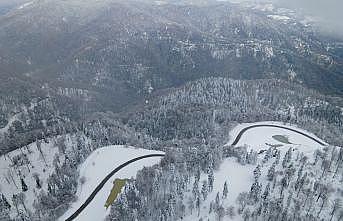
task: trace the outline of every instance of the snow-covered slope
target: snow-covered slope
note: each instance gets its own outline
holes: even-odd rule
[[[12,205],[13,207],[13,203],[9,200],[12,199],[12,195],[22,192],[21,177],[29,188],[26,192],[26,202],[25,204],[28,209],[32,210],[33,206],[32,205],[35,198],[36,192],[34,188],[36,184],[34,179],[33,174],[38,173],[40,179],[45,181],[51,173],[54,168],[52,164],[54,155],[58,153],[58,149],[54,147],[53,143],[49,142],[50,143],[43,143],[41,149],[43,153],[40,153],[35,142],[25,148],[18,149],[0,157],[0,183],[2,192]],[[45,189],[47,188],[44,184],[41,188]]]
[[[23,186],[22,182],[24,182],[27,187],[27,191],[24,191],[25,195],[24,203],[25,207],[21,204],[18,205],[18,210],[27,210],[34,211],[33,204],[40,190],[47,191],[48,187],[47,182],[48,177],[55,171],[56,155],[60,156],[59,160],[63,162],[64,158],[60,153],[60,151],[56,143],[62,137],[57,137],[55,138],[37,141],[4,155],[0,156],[0,192],[3,193],[7,200],[11,205],[11,216],[14,217],[17,212],[12,200],[13,196],[23,192]],[[76,136],[66,135],[64,142],[66,148],[66,152],[71,151],[72,147],[76,145],[75,142]],[[37,187],[36,179],[38,178],[41,187]]]
[[[163,154],[163,152],[141,149],[137,149],[132,147],[116,146],[108,146],[95,150],[80,167],[80,177],[84,182],[79,184],[77,192],[77,201],[73,203],[71,207],[59,220],[62,221],[69,217],[72,214],[81,206],[91,193],[102,180],[107,175],[114,169],[120,165],[134,158],[145,155],[158,153]],[[105,185],[88,206],[75,220],[86,221],[93,221],[95,220],[100,221],[104,219],[109,211],[105,207],[105,203],[113,186],[113,182],[117,177],[122,179],[135,177],[137,171],[146,166],[151,166],[159,162],[161,158],[159,157],[154,157],[141,160],[133,163],[124,168],[114,175]]]
[[[244,220],[245,212],[238,214],[239,209],[242,201],[238,202],[238,196],[242,193],[249,193],[256,179],[254,173],[258,164],[261,175],[257,178],[261,187],[261,195],[269,183],[268,176],[269,171],[272,166],[277,154],[273,152],[267,159],[266,152],[257,155],[256,163],[243,164],[238,162],[237,158],[231,157],[225,159],[218,170],[214,172],[214,180],[213,189],[209,194],[206,200],[201,201],[200,210],[200,215],[195,208],[191,213],[189,199],[192,199],[192,188],[189,188],[185,202],[186,208],[186,216],[182,220],[190,221],[202,219],[203,220],[235,220],[239,221]],[[323,150],[325,147],[302,135],[286,129],[270,127],[258,127],[249,129],[243,135],[235,147],[247,147],[248,151],[258,152],[261,150],[267,150],[272,146],[276,147],[280,152],[280,157],[278,161],[283,163],[278,163],[275,168],[277,176],[275,183],[276,187],[272,189],[270,199],[278,198],[278,187],[280,180],[284,173],[285,168],[294,168],[299,169],[303,159],[308,159],[310,170],[315,170],[318,177],[321,173],[320,164],[313,166],[317,162],[314,158],[314,153],[318,150]],[[277,125],[297,130],[322,141],[314,135],[293,125],[289,125],[278,122],[257,122],[253,123],[238,124],[230,133],[230,140],[226,146],[230,146],[242,129],[254,125],[260,125],[264,124]],[[215,204],[217,193],[219,196],[219,204],[223,209],[223,213],[220,219],[214,205]],[[287,138],[291,144],[285,144],[272,137],[276,135],[282,135]],[[202,183],[208,180],[207,174],[202,174],[198,185],[200,190],[202,189]],[[284,165],[283,159],[287,152],[291,151],[290,163]],[[227,182],[228,188],[228,194],[227,198],[223,197],[224,182]],[[289,181],[289,188],[294,188],[294,181]],[[286,202],[287,197],[293,197],[285,192],[283,196]],[[339,185],[338,180],[334,180],[331,185]],[[316,176],[311,175],[309,179],[316,180]],[[244,200],[249,201],[249,195],[245,195]],[[320,204],[313,207],[319,210]],[[332,170],[328,176],[331,178]],[[193,177],[191,183],[195,181]],[[330,207],[325,210],[329,211]]]
[[[199,220],[199,217],[203,217],[203,220],[208,220],[215,221],[215,213],[209,214],[210,206],[211,202],[214,201],[218,192],[222,194],[225,181],[228,185],[228,198],[224,199],[223,204],[228,208],[232,206],[236,206],[236,200],[240,192],[248,192],[253,182],[253,178],[252,174],[255,167],[254,165],[243,165],[239,163],[233,158],[229,158],[224,160],[219,169],[219,170],[214,173],[214,177],[213,192],[209,193],[208,197],[206,201],[202,202],[201,208],[199,216],[196,211],[191,214],[188,210],[188,215],[182,220],[189,221]],[[200,182],[200,189],[203,181],[207,180],[207,176],[203,175],[202,174]],[[240,221],[242,217],[236,216],[234,220]],[[191,181],[194,182],[194,180]],[[186,203],[187,206],[187,200]]]

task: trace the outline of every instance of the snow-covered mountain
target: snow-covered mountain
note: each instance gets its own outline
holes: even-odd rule
[[[219,220],[342,220],[340,202],[342,198],[343,70],[343,39],[318,31],[315,18],[269,3],[234,3],[210,0],[165,0],[161,1],[141,0],[46,0],[20,1],[3,7],[0,2],[0,220],[46,220],[100,219],[124,221]],[[145,154],[162,152],[166,155],[122,168],[117,166]],[[275,127],[251,128],[239,136],[240,131],[255,124],[267,124]]]
[[[32,103],[42,103],[29,116],[23,114],[21,119],[15,122],[18,128],[23,128],[26,139],[8,138],[10,142],[2,140],[1,149],[7,151],[15,148],[12,140],[20,140],[22,145],[34,142],[33,137],[41,137],[40,133],[44,124],[50,129],[45,132],[52,136],[53,125],[79,121],[84,115],[98,111],[108,111],[119,112],[130,108],[139,103],[145,102],[154,92],[158,93],[172,87],[176,87],[197,79],[216,76],[239,79],[281,79],[299,84],[333,96],[340,96],[342,92],[342,40],[324,37],[294,12],[266,4],[245,6],[223,2],[210,1],[197,4],[168,1],[164,5],[149,1],[80,1],[76,0],[64,1],[41,0],[27,3],[24,7],[15,8],[0,18],[1,82],[1,100],[0,127],[7,127],[9,121],[19,112],[29,109]]]

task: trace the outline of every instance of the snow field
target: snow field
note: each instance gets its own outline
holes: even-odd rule
[[[70,208],[59,220],[63,221],[75,212],[85,201],[101,181],[114,169],[120,165],[134,158],[145,155],[152,154],[163,154],[163,152],[120,146],[108,146],[95,150],[80,167],[79,172],[81,179],[84,179],[84,183],[79,182],[77,193],[77,201],[73,203]],[[160,161],[161,157],[154,157],[152,158],[148,158],[137,161],[120,170],[110,179],[87,207],[79,215],[75,220],[84,221],[92,221],[96,220],[99,221],[104,220],[111,208],[106,209],[105,204],[113,186],[113,181],[117,178],[125,179],[125,178],[129,179],[136,176],[137,171],[149,166],[156,164]]]

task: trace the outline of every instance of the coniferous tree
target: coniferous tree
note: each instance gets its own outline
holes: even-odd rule
[[[261,170],[260,165],[258,165],[253,172],[254,174],[254,179],[256,183],[261,175]]]
[[[197,214],[198,218],[200,214],[200,205],[201,203],[200,196],[197,196],[196,199],[196,207],[198,212],[198,216]]]
[[[207,182],[208,181],[204,180],[202,186],[201,193],[203,197],[203,200],[206,200],[208,193],[208,187]]]
[[[275,164],[278,165],[280,161],[281,155],[281,151],[279,150],[277,150],[275,156],[276,154]]]
[[[269,195],[270,189],[270,183],[268,183],[266,187],[264,192],[263,193],[262,197],[265,201]]]
[[[338,198],[334,200],[331,213],[330,214],[330,221],[332,221],[333,218],[337,211],[341,208],[342,208],[342,204],[341,199]]]
[[[25,192],[29,189],[28,188],[23,178],[21,178],[21,181],[22,191]]]
[[[274,179],[275,175],[275,163],[273,163],[269,169],[267,175],[268,180],[271,181]]]
[[[214,180],[214,176],[213,169],[214,168],[210,167],[208,175],[208,184],[209,192],[212,192],[213,188]]]
[[[284,157],[282,164],[283,168],[286,168],[289,162],[291,161],[292,157],[292,148],[289,148]]]
[[[9,203],[3,194],[1,194],[0,201],[0,220],[10,220],[10,209],[11,207]]]
[[[193,186],[193,190],[192,191],[194,199],[196,199],[199,195],[199,191],[198,180],[195,180]]]
[[[190,210],[191,214],[192,214],[194,207],[194,201],[192,197],[191,196],[188,200],[188,209]]]
[[[215,199],[215,207],[217,210],[218,206],[219,208],[220,202],[219,192],[218,192]]]
[[[223,189],[223,198],[226,199],[228,195],[228,186],[226,181],[225,181]]]
[[[256,181],[252,184],[249,195],[250,199],[251,199],[255,202],[257,202],[260,196],[261,192],[261,187],[262,189],[261,183],[260,185],[258,181]]]

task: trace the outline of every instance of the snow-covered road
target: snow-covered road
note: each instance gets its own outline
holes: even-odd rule
[[[80,177],[86,180],[84,183],[79,185],[77,193],[78,200],[72,204],[70,209],[59,219],[60,221],[69,220],[91,221],[98,220],[104,220],[109,211],[105,207],[106,200],[113,186],[113,182],[117,177],[122,179],[135,177],[137,172],[145,166],[151,166],[159,162],[164,155],[164,153],[159,151],[155,151],[133,148],[126,148],[122,146],[107,146],[99,149],[93,152],[82,165],[80,168]]]
[[[314,150],[322,147],[328,145],[326,142],[319,138],[315,135],[294,125],[286,124],[280,122],[266,121],[267,122],[244,123],[240,124],[233,128],[230,132],[230,137],[229,141],[226,145],[240,146],[247,145],[249,149],[253,149],[258,152],[259,151],[266,148],[266,144],[275,145],[280,145],[282,149],[287,149],[291,146],[301,148],[302,151],[305,152],[313,153]],[[287,137],[291,143],[290,145],[277,141],[272,137],[276,135],[279,135]]]
[[[262,127],[279,128],[284,130],[288,130],[299,134],[316,142],[323,146],[326,145],[326,144],[319,139],[313,136],[309,135],[306,133],[300,131],[296,129],[291,128],[279,125],[265,124],[256,124],[243,128],[236,137],[232,144],[232,145],[236,145],[239,141],[244,133],[248,130],[252,129],[253,128]]]

